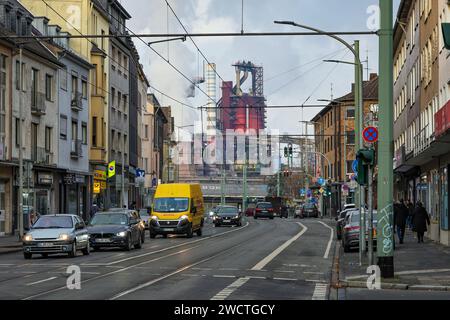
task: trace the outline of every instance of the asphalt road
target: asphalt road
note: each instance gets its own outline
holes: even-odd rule
[[[129,252],[114,249],[92,252],[90,256],[83,256],[79,252],[78,257],[71,259],[65,256],[35,257],[31,260],[24,260],[21,253],[8,254],[0,256],[0,299],[91,300],[109,299],[178,300],[243,300],[271,299],[280,300],[322,300],[328,297],[335,243],[330,221],[315,219],[295,220],[291,219],[257,220],[251,218],[244,221],[244,227],[231,227],[215,228],[210,224],[205,225],[203,236],[190,239],[180,236],[160,237],[150,240],[148,233],[142,249]],[[66,285],[68,275],[67,268],[74,265],[81,269],[81,290],[69,290]]]

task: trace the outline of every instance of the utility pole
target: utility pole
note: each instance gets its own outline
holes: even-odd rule
[[[282,166],[282,161],[281,154],[280,145],[278,142],[278,148],[279,154],[278,152],[279,158],[279,163],[277,175],[277,197],[279,198],[281,194],[280,185],[280,178]]]
[[[121,158],[122,166],[121,185],[121,191],[120,208],[123,208],[125,204],[125,139],[123,140],[122,159]]]
[[[18,216],[18,226],[20,238],[22,238],[24,234],[23,208],[23,133],[22,135],[23,127],[23,105],[22,100],[23,90],[22,86],[23,82],[23,49],[21,44],[19,47],[19,62],[20,66],[19,67],[20,71],[19,80],[19,124],[18,133],[19,137],[19,190],[18,201],[19,205]]]
[[[371,164],[369,164],[368,167],[368,204],[369,218],[368,239],[369,261],[369,266],[373,265],[373,180],[372,176],[373,172],[373,168]]]
[[[221,181],[221,205],[225,205],[226,204],[225,195],[225,167],[224,169],[225,164],[222,164]]]
[[[377,263],[380,268],[382,278],[390,278],[394,277],[393,227],[393,149],[392,145],[393,135],[393,117],[392,113],[393,93],[393,27],[393,0],[379,0],[380,12],[379,51],[380,62],[379,65],[379,127],[380,133],[378,147],[378,182],[377,192],[378,192],[377,228],[379,231],[377,234],[377,255],[378,259]]]
[[[246,109],[246,117],[245,140],[244,138],[245,143],[244,147],[245,153],[244,151],[245,156],[243,170],[243,197],[242,201],[243,201],[242,210],[245,214],[247,207],[247,169],[248,163],[247,142],[247,138],[249,123],[249,107],[247,104]]]

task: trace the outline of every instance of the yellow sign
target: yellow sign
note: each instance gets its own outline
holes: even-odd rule
[[[106,182],[102,181],[101,184],[101,190],[106,190],[107,187]]]
[[[94,194],[99,194],[101,191],[101,183],[99,182],[94,182],[94,186],[93,191]]]
[[[94,178],[95,180],[106,181],[106,172],[101,170],[95,170],[94,173]]]
[[[108,168],[108,178],[110,178],[114,176],[115,176],[115,169],[116,163],[117,162],[113,161],[109,163]]]

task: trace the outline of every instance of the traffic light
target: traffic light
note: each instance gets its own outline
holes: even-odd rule
[[[291,156],[292,158],[293,154],[293,149],[292,144],[289,148],[289,156]]]
[[[450,50],[450,23],[442,23],[442,29],[444,41],[445,48],[448,50]]]
[[[289,154],[288,153],[288,147],[285,147],[284,150],[284,157],[287,158]]]
[[[373,166],[375,163],[375,150],[373,149],[363,149],[359,150],[356,156],[357,162],[358,162],[357,179],[358,184],[363,185],[367,185],[369,177],[368,176],[368,165]]]

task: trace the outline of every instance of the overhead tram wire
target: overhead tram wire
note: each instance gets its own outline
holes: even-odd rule
[[[79,30],[74,26],[47,2],[45,0],[41,0],[46,6],[54,12],[69,25],[81,35],[75,38],[84,38],[93,45],[97,46],[90,38],[86,36]],[[185,103],[181,103],[178,99],[176,99],[165,93],[155,88],[154,86],[150,85],[150,89],[151,88],[156,91],[170,99],[181,104],[185,106],[196,110],[196,108],[192,106]],[[37,41],[40,39],[47,40],[51,39],[58,38],[57,36],[46,37],[44,36],[40,37],[39,35],[35,37],[31,37]],[[98,86],[88,82],[96,88],[99,89],[108,94],[112,94],[108,90],[103,88],[99,88]],[[118,61],[113,58],[112,56],[105,52],[106,55],[113,61],[120,65]],[[139,76],[129,70],[129,69],[123,68],[127,71],[134,76]],[[72,34],[69,38],[74,38]],[[96,37],[91,37],[94,38]]]

